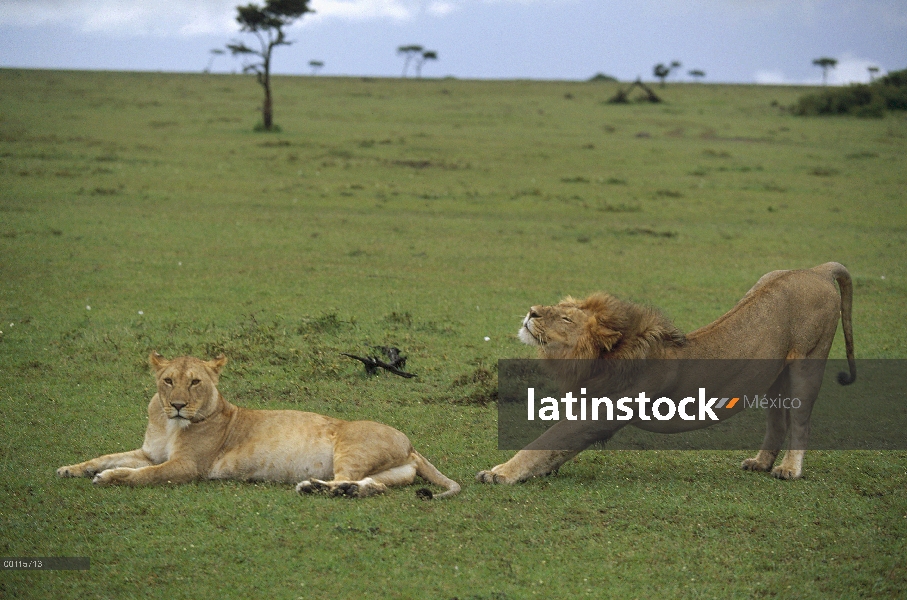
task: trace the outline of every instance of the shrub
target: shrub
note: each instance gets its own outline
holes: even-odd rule
[[[907,70],[893,72],[871,84],[856,84],[844,87],[829,89],[801,97],[791,109],[794,114],[803,116],[848,114],[863,117],[883,117],[886,110],[907,110]]]

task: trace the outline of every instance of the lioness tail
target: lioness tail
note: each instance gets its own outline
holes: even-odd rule
[[[417,475],[432,484],[447,488],[447,491],[437,495],[433,495],[429,490],[422,488],[416,494],[423,499],[438,499],[451,497],[459,493],[462,490],[459,484],[444,475],[422,455],[415,451],[412,451],[417,460],[416,466],[417,470]]]

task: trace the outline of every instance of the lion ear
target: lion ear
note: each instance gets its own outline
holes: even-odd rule
[[[612,349],[622,337],[621,333],[610,328],[601,323],[595,318],[591,318],[588,327],[588,333],[592,338],[594,347],[598,348],[609,353]]]
[[[159,372],[170,364],[170,361],[169,361],[156,351],[152,351],[149,356],[149,362],[156,372]]]
[[[223,354],[219,354],[214,360],[205,362],[205,365],[212,370],[215,374],[219,376],[220,372],[223,367],[228,361],[227,357]]]

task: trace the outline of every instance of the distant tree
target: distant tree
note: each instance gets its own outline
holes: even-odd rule
[[[690,70],[688,73],[689,76],[695,79],[700,80],[706,76],[705,72],[701,70],[696,69],[694,70]]]
[[[875,78],[879,72],[879,67],[875,66],[869,66],[868,69],[870,76],[870,83],[874,82]]]
[[[308,63],[312,71],[312,76],[316,75],[319,70],[324,67],[324,61],[312,60]]]
[[[670,68],[659,62],[653,69],[653,75],[661,81],[661,86],[664,87],[666,79],[670,73]]]
[[[209,51],[211,56],[203,72],[208,73],[210,72],[214,61],[217,56],[225,54],[224,50],[215,48]]]
[[[438,60],[438,55],[436,51],[424,51],[419,55],[418,55],[415,67],[416,73],[417,78],[421,78],[421,71],[422,67],[426,61],[431,60]]]
[[[308,12],[313,12],[308,6],[309,0],[266,0],[263,6],[252,4],[237,7],[238,14],[236,18],[241,27],[241,31],[254,34],[260,45],[260,49],[253,49],[238,40],[226,46],[234,55],[240,55],[257,57],[258,61],[245,64],[242,71],[256,73],[258,82],[264,88],[264,99],[262,111],[263,125],[264,130],[271,131],[273,124],[273,117],[271,83],[271,61],[273,49],[278,46],[292,44],[285,37],[284,28]]]
[[[399,46],[396,53],[404,56],[404,65],[402,74],[403,78],[407,76],[409,65],[413,59],[418,56],[421,56],[424,50],[423,46],[414,44],[413,45]]]
[[[653,69],[653,75],[661,81],[661,86],[665,87],[665,81],[672,71],[681,67],[681,63],[678,61],[672,61],[669,66],[662,63],[657,64]]]
[[[821,68],[823,72],[823,85],[827,85],[827,76],[829,68],[835,68],[838,61],[836,59],[827,57],[822,57],[817,59],[813,60],[812,64]]]

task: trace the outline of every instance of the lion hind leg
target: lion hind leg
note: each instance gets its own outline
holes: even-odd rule
[[[811,411],[820,389],[824,370],[824,360],[803,360],[792,363],[788,368],[790,372],[790,385],[784,396],[800,401],[786,410],[790,434],[789,447],[780,464],[772,470],[772,475],[780,479],[796,479],[802,476],[804,455],[808,445],[810,430]],[[822,357],[827,356],[827,347],[820,350]]]

